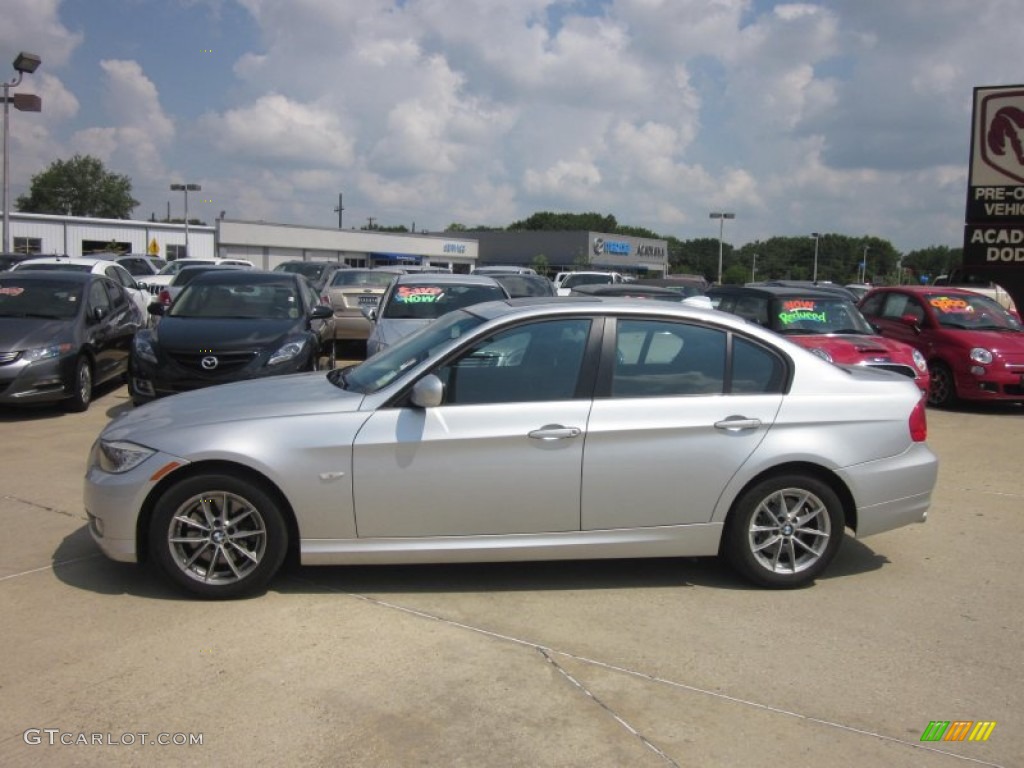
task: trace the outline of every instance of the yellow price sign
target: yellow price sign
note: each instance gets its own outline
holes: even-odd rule
[[[150,242],[148,247],[148,251],[149,255],[154,256],[158,256],[160,252],[160,248],[155,238],[152,238]]]

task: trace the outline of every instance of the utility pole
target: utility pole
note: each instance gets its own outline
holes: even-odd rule
[[[375,220],[377,220],[373,217],[367,217],[368,223],[368,229],[371,230],[373,229],[373,225]]]
[[[341,229],[343,228],[343,221],[342,217],[344,209],[343,204],[343,197],[342,193],[339,193],[338,198],[338,204],[333,210],[338,213],[338,228]]]

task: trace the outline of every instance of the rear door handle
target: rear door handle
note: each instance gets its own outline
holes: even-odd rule
[[[733,432],[745,430],[750,430],[759,428],[762,424],[761,420],[754,418],[734,417],[730,417],[714,423],[716,429]]]
[[[530,431],[527,435],[531,438],[548,441],[565,439],[578,437],[581,433],[580,428],[570,427],[565,427],[561,425],[546,425],[538,429]]]

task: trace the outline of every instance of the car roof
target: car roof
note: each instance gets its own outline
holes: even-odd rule
[[[765,298],[800,298],[837,299],[853,300],[847,291],[811,286],[805,287],[785,285],[781,286],[772,285],[742,286],[727,285],[713,287],[707,291],[708,296],[716,297],[728,295],[743,296],[755,296]]]
[[[900,286],[880,286],[873,288],[871,292],[882,292],[903,291],[923,295],[940,293],[948,295],[959,295],[974,296],[985,295],[969,288],[938,285],[904,285]]]
[[[219,268],[202,270],[188,285],[205,285],[214,284],[221,285],[276,284],[280,285],[289,284],[297,284],[301,280],[308,282],[298,274],[287,272],[276,272],[248,269]]]
[[[396,284],[458,285],[467,285],[492,286],[499,285],[492,277],[481,275],[472,275],[445,273],[409,273],[399,274],[396,280]]]
[[[30,269],[21,269],[16,271],[8,271],[0,274],[0,281],[19,280],[25,279],[30,280],[52,280],[57,279],[72,282],[79,282],[84,283],[96,279],[109,279],[102,275],[87,272],[75,271],[60,271],[46,270],[34,271]]]
[[[662,296],[676,300],[682,300],[682,293],[669,288],[651,285],[640,285],[633,283],[601,284],[590,284],[574,287],[570,290],[585,294],[615,296]]]
[[[36,257],[20,262],[21,268],[26,268],[32,264],[73,264],[95,266],[99,264],[104,265],[110,265],[111,259],[98,258],[94,257],[68,257],[64,256],[52,257]]]

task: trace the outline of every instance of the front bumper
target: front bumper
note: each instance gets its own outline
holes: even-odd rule
[[[162,471],[170,464],[187,465],[187,460],[164,453],[156,453],[137,467],[125,473],[115,474],[104,472],[91,460],[85,476],[83,498],[91,536],[106,556],[119,562],[137,562],[139,558],[138,544],[139,516],[147,497],[157,483],[153,476]]]
[[[12,405],[53,402],[62,400],[72,395],[73,387],[75,355],[66,355],[62,357],[26,363],[18,361],[0,366],[0,404]]]

